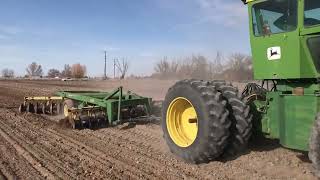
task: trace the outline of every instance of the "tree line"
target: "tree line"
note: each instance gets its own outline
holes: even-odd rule
[[[208,80],[213,79],[240,80],[249,80],[253,79],[252,62],[252,57],[241,53],[234,53],[228,56],[224,56],[219,51],[213,59],[200,55],[195,55],[188,57],[182,58],[179,60],[167,58],[169,57],[164,57],[155,64],[154,69],[155,72],[150,77],[164,79],[186,79],[191,78]],[[79,63],[70,65],[66,63],[61,71],[53,68],[48,70],[46,77],[53,78],[57,77],[64,78],[82,78],[86,76],[87,71],[86,66]],[[42,77],[44,74],[42,66],[34,61],[26,67],[26,77]],[[129,67],[128,62],[123,59],[122,61],[114,61],[114,68],[121,73],[119,78],[124,79]],[[2,76],[6,78],[14,77],[15,74],[13,70],[7,68],[2,70]]]
[[[155,78],[166,79],[186,79],[191,78],[208,80],[213,79],[239,80],[249,80],[253,79],[252,62],[252,57],[241,53],[235,53],[230,55],[226,57],[221,54],[223,53],[217,52],[216,56],[211,60],[201,55],[194,55],[190,57],[186,57],[179,60],[169,59],[166,57],[163,58],[156,63],[154,69],[155,73],[151,76]]]
[[[51,78],[59,77],[60,78],[82,78],[86,77],[87,70],[85,65],[81,65],[80,63],[75,63],[77,64],[73,64],[70,66],[69,64],[65,64],[63,69],[61,71],[53,68],[48,70],[46,77]],[[39,64],[35,62],[32,62],[32,63],[28,65],[26,69],[26,73],[25,77],[43,77],[44,75],[43,67]],[[12,78],[16,75],[12,69],[4,68],[1,73],[3,78]]]

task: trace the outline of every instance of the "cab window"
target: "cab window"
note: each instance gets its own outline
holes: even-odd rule
[[[311,26],[319,25],[320,23],[320,1],[318,0],[305,0],[304,20],[304,25],[308,27]]]
[[[253,20],[253,24],[254,32],[255,36],[262,36],[280,33],[296,30],[297,26],[297,0],[270,0],[259,3],[253,5],[252,14]]]
[[[320,36],[316,36],[318,37],[312,37],[307,40],[307,43],[311,54],[315,65],[318,72],[320,72],[320,50],[319,52],[320,46]]]

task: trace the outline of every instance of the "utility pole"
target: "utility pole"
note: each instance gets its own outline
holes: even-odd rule
[[[115,71],[116,63],[116,59],[114,57],[114,68],[113,66],[114,74],[114,80],[115,78]]]
[[[107,78],[106,72],[106,68],[107,64],[106,66],[107,62],[106,63],[107,59],[107,51],[104,51],[105,56],[104,69],[104,80],[108,79]]]

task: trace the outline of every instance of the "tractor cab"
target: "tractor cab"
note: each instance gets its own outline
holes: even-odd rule
[[[239,97],[239,90],[230,83],[219,80],[206,81],[193,79],[179,81],[168,90],[162,108],[162,125],[164,137],[171,151],[188,162],[195,163],[209,162],[224,155],[238,154],[245,149],[251,136],[256,137],[261,136],[272,139],[278,139],[280,144],[287,148],[309,152],[309,158],[312,162],[318,177],[320,177],[320,59],[320,0],[241,0],[248,5],[250,28],[250,37],[255,79],[262,80],[260,85],[253,83],[248,83]]]
[[[250,38],[252,50],[255,79],[296,79],[319,78],[320,76],[320,0],[306,0],[302,1],[294,0],[249,0],[245,3],[248,3],[250,28]]]
[[[168,90],[162,108],[162,125],[164,137],[171,151],[188,162],[195,163],[208,162],[218,158],[222,155],[239,154],[247,145],[251,136],[256,137],[261,136],[272,139],[278,139],[280,144],[287,148],[309,152],[309,158],[312,162],[318,177],[320,177],[320,59],[320,0],[242,0],[248,7],[250,27],[250,37],[255,79],[262,80],[260,85],[253,83],[248,83],[239,97],[239,90],[230,83],[219,80],[206,81],[193,79],[179,81]]]

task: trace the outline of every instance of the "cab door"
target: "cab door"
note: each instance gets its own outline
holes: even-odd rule
[[[268,0],[266,1],[259,1],[253,4],[249,7],[251,36],[251,44],[253,57],[254,73],[255,79],[281,79],[300,78],[300,48],[298,24],[298,0]]]

